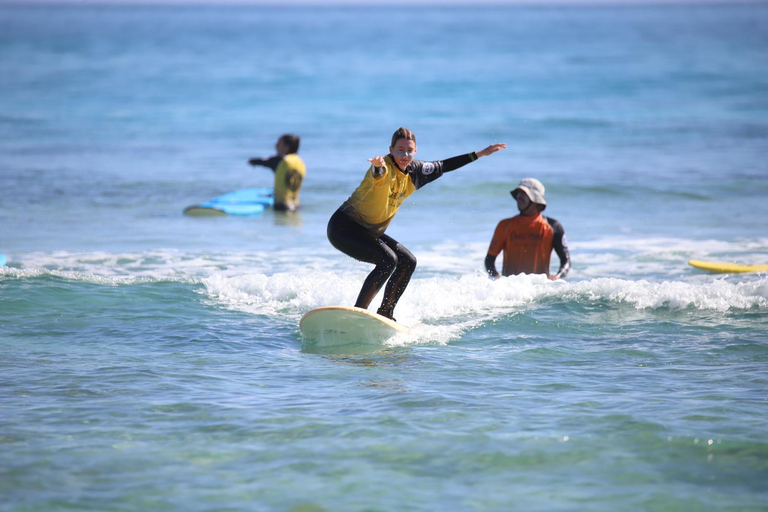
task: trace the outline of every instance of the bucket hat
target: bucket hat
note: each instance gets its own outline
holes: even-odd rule
[[[510,191],[511,194],[516,200],[518,192],[523,191],[529,198],[532,202],[546,207],[546,202],[544,194],[545,192],[545,188],[541,182],[534,178],[524,178],[516,188]]]

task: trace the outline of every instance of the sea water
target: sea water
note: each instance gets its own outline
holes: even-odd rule
[[[0,7],[0,251],[9,259],[0,274],[0,509],[9,511],[284,510],[629,511],[768,510],[768,280],[765,274],[716,275],[687,266],[688,259],[768,264],[768,8],[764,5],[508,8]],[[297,322],[312,307],[353,303],[369,267],[332,249],[325,236],[327,220],[359,183],[372,157],[387,153],[390,135],[402,125],[416,132],[420,159],[437,160],[505,141],[507,149],[447,175],[408,198],[387,232],[413,251],[420,264],[394,315],[414,330],[373,350],[315,351],[303,345]],[[508,191],[529,175],[545,183],[549,214],[565,226],[574,266],[565,282],[524,275],[490,281],[482,265],[495,225],[517,211]],[[297,132],[308,169],[298,215],[267,212],[259,217],[191,218],[181,214],[185,207],[238,188],[271,186],[271,171],[247,166],[248,157],[271,155],[278,135]]]

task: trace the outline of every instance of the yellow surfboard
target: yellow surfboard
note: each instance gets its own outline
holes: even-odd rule
[[[764,272],[768,271],[768,264],[745,265],[735,263],[711,262],[691,259],[688,263],[693,267],[717,273],[736,273],[759,272]]]
[[[328,306],[314,309],[305,314],[300,321],[300,329],[303,336],[312,347],[332,347],[348,345],[367,345],[376,344],[381,345],[386,340],[399,333],[409,333],[409,328],[392,320],[362,308],[345,306]]]

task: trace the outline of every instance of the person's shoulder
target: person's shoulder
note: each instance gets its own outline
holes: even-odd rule
[[[558,220],[551,217],[546,216],[544,217],[548,224],[556,231],[564,231],[564,229],[562,225]]]
[[[413,160],[408,167],[408,172],[414,172],[424,176],[429,176],[439,169],[438,165],[433,162],[418,160]]]
[[[405,168],[406,173],[420,173],[423,168],[425,162],[420,160],[415,159],[411,161],[411,163],[407,166],[406,170]]]
[[[303,160],[298,154],[294,153],[290,153],[280,158],[281,158],[281,160],[292,165],[300,164],[304,164]]]
[[[519,218],[520,217],[519,215],[511,217],[502,219],[498,222],[498,226],[500,227],[509,225],[515,222],[515,220]]]

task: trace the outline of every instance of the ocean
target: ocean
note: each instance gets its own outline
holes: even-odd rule
[[[768,278],[765,273],[713,274],[688,266],[689,259],[768,264],[768,4],[638,7],[320,7],[0,6],[0,251],[9,261],[0,271],[0,511],[147,511],[768,511]],[[414,330],[380,345],[321,351],[303,343],[297,322],[310,308],[353,303],[370,266],[342,255],[326,240],[326,221],[361,181],[371,157],[387,153],[391,134],[402,125],[415,131],[421,160],[445,159],[504,141],[509,148],[442,177],[409,197],[387,232],[414,252],[420,263],[394,315]],[[509,192],[525,176],[545,183],[549,215],[563,223],[574,266],[564,282],[523,275],[490,281],[482,264],[496,223],[518,213]],[[279,134],[298,133],[307,170],[299,213],[199,218],[182,215],[183,208],[239,188],[272,186],[272,172],[247,165],[248,158],[271,156]]]

